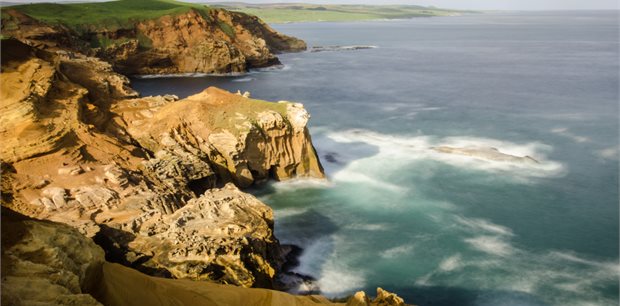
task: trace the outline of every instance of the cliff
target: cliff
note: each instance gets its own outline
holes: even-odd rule
[[[17,39],[30,45],[51,50],[66,49],[100,58],[112,64],[116,71],[128,75],[151,74],[202,73],[225,73],[244,72],[251,68],[280,64],[274,53],[306,50],[306,44],[301,40],[278,33],[254,16],[241,13],[172,1],[154,0],[122,0],[105,3],[77,4],[39,4],[11,7],[2,11],[2,36]],[[114,15],[102,20],[100,15],[107,10]]]
[[[173,96],[138,98],[124,77],[113,72],[110,65],[100,60],[75,54],[53,53],[33,48],[14,40],[2,40],[1,104],[0,136],[6,145],[2,147],[3,167],[3,205],[30,216],[66,223],[73,226],[105,247],[107,258],[152,274],[178,278],[205,279],[244,286],[272,287],[274,278],[286,256],[273,235],[273,214],[270,208],[232,184],[243,187],[270,178],[279,180],[302,176],[323,177],[323,173],[306,128],[308,115],[301,105],[287,102],[273,103],[251,99],[212,88],[182,101]]]
[[[1,260],[2,266],[1,301],[2,305],[101,305],[90,293],[99,285],[105,260],[103,250],[92,241],[79,234],[76,230],[68,226],[47,221],[35,220],[13,212],[2,207],[2,247]]]
[[[158,305],[212,305],[216,306],[243,305],[295,305],[390,306],[405,306],[404,301],[395,295],[378,288],[376,298],[372,301],[362,292],[358,292],[345,303],[336,303],[320,296],[294,296],[286,293],[264,289],[250,289],[199,281],[166,279],[148,276],[127,267],[107,262],[102,249],[76,230],[66,225],[47,221],[35,220],[3,208],[2,217],[2,305]]]
[[[183,302],[213,305],[240,305],[249,300],[260,301],[259,305],[332,303],[322,297],[296,297],[280,292],[245,289],[215,284],[273,288],[290,250],[281,247],[273,232],[273,212],[269,207],[240,189],[269,179],[282,180],[298,177],[325,177],[306,126],[310,117],[301,104],[290,102],[267,102],[213,88],[181,100],[171,95],[141,98],[130,86],[128,78],[116,72],[159,73],[197,71],[235,71],[233,57],[227,57],[210,48],[204,53],[212,62],[192,63],[196,45],[189,40],[204,34],[202,43],[225,46],[244,60],[244,68],[273,63],[273,52],[304,47],[301,42],[279,35],[255,18],[219,10],[203,11],[192,6],[172,9],[175,13],[153,16],[153,12],[114,27],[78,26],[74,23],[54,23],[44,18],[36,19],[16,9],[3,11],[3,33],[16,38],[1,40],[0,115],[2,206],[27,216],[2,212],[2,303],[8,305],[52,304],[95,305],[141,304],[155,300],[164,305]],[[401,299],[380,290],[373,305],[403,305]],[[124,0],[105,5],[177,5],[172,1],[146,1]],[[107,36],[105,47],[89,44],[85,37],[102,35]],[[350,299],[349,305],[369,305],[370,301],[362,292]],[[215,22],[229,37],[222,42],[211,22]],[[139,63],[155,54],[169,60]],[[53,11],[54,5],[42,6],[62,19],[64,11]],[[222,24],[221,20],[233,23],[232,31]],[[173,43],[177,37],[184,45]]]
[[[313,148],[306,125],[310,117],[301,104],[282,101],[274,103],[252,99],[245,95],[234,94],[212,87],[202,92],[179,101],[161,99],[157,97],[127,100],[117,103],[112,110],[122,118],[119,123],[141,146],[155,153],[159,160],[165,160],[183,154],[197,160],[204,156],[210,161],[210,166],[220,180],[226,181],[233,180],[237,186],[246,187],[256,182],[272,178],[283,180],[295,177],[323,177],[323,171]]]

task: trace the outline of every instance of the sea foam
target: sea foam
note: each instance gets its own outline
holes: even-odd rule
[[[170,78],[197,78],[209,76],[219,77],[242,76],[248,74],[244,72],[230,72],[228,73],[186,73],[164,74],[156,74],[136,75],[132,76],[133,78],[142,79]]]
[[[296,178],[290,180],[275,182],[270,185],[278,192],[295,190],[300,189],[318,189],[329,188],[333,187],[333,183],[329,181],[324,179],[308,178]]]
[[[460,254],[456,254],[443,260],[439,265],[439,270],[444,271],[446,272],[451,271],[458,269],[462,266],[462,259]]]
[[[463,241],[467,242],[474,248],[480,251],[490,254],[500,256],[508,256],[513,254],[514,250],[512,246],[507,242],[500,237],[494,236],[478,236],[474,238],[468,238]]]
[[[511,229],[500,225],[495,224],[489,221],[484,219],[472,218],[468,218],[460,216],[455,216],[455,221],[460,224],[475,232],[479,231],[483,231],[488,232],[492,234],[512,236],[514,235]]]
[[[383,258],[390,259],[410,254],[412,253],[414,249],[414,245],[403,245],[385,250],[380,253],[380,256]]]
[[[360,289],[365,285],[366,281],[364,276],[361,272],[352,270],[343,265],[339,265],[334,261],[330,261],[324,265],[318,283],[321,290],[321,293],[332,297],[337,296]]]
[[[561,163],[547,159],[546,155],[552,150],[551,146],[536,141],[520,144],[500,140],[465,136],[440,138],[435,136],[421,135],[407,137],[387,135],[365,130],[349,130],[338,132],[332,132],[325,134],[329,139],[338,143],[364,143],[377,148],[378,152],[375,158],[395,164],[410,162],[418,160],[435,160],[456,167],[481,171],[508,174],[516,178],[541,177],[559,176],[565,174],[565,168]],[[501,160],[494,160],[486,158],[483,154],[479,156],[470,156],[459,154],[451,154],[434,150],[438,147],[473,148],[495,148],[501,153],[518,157],[530,156],[537,162],[519,162],[511,159]]]
[[[242,77],[244,78],[238,78],[231,81],[233,82],[249,82],[255,80],[255,78],[247,77]]]

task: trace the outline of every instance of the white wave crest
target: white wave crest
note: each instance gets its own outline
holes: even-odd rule
[[[351,169],[344,169],[346,170],[339,171],[331,177],[334,181],[354,183],[363,183],[369,186],[376,188],[388,190],[394,192],[401,193],[407,190],[407,188],[388,183],[379,179],[377,179],[363,173],[357,172]]]
[[[238,78],[231,81],[233,82],[249,82],[255,80],[255,78],[247,77],[242,77],[244,78]]]
[[[462,259],[460,254],[456,254],[443,260],[439,265],[439,270],[442,271],[447,272],[452,271],[458,269],[462,266]]]
[[[385,250],[384,251],[380,253],[380,256],[384,258],[389,259],[398,257],[412,253],[413,249],[414,249],[413,245],[402,245],[397,247],[396,247]]]
[[[563,252],[555,251],[550,253],[550,256],[560,259],[570,261],[581,264],[604,269],[604,270],[616,275],[620,275],[620,263],[616,262],[601,262],[582,258],[571,252]]]
[[[229,73],[188,73],[166,74],[156,74],[134,75],[132,76],[133,78],[142,79],[170,78],[197,78],[209,76],[223,77],[234,76],[242,76],[248,74],[244,72],[231,72]]]
[[[477,236],[479,237],[465,239],[464,241],[471,245],[474,248],[478,250],[490,254],[504,257],[514,254],[514,249],[510,244],[499,237],[493,236]]]
[[[620,147],[618,146],[615,146],[600,150],[599,150],[595,152],[596,155],[603,159],[614,160],[618,160],[620,156]]]
[[[463,225],[472,230],[479,231],[484,231],[499,235],[513,236],[514,234],[511,229],[500,225],[495,224],[489,221],[484,219],[472,218],[468,218],[460,216],[456,216],[455,219],[459,224]]]
[[[275,182],[272,185],[276,191],[289,191],[299,189],[315,189],[330,188],[334,185],[329,181],[325,179],[305,178],[296,178],[290,180]]]
[[[408,137],[400,137],[363,130],[347,130],[347,131],[327,133],[327,137],[333,141],[340,143],[366,143],[379,149],[376,159],[389,160],[393,163],[400,161],[411,161],[429,159],[448,164],[452,166],[489,172],[497,172],[512,175],[517,178],[538,177],[546,177],[562,175],[566,171],[561,163],[547,159],[546,154],[551,151],[552,147],[536,141],[522,144],[493,139],[464,136],[441,138],[423,135]],[[451,154],[435,149],[439,147],[464,148],[480,148],[482,154]],[[507,158],[494,158],[485,153],[495,149],[496,155]]]
[[[578,143],[590,142],[591,140],[590,138],[583,136],[577,135],[569,131],[568,128],[564,127],[561,127],[552,129],[551,130],[552,133],[566,137]]]
[[[369,224],[353,223],[355,224],[350,224],[345,226],[345,228],[352,230],[373,231],[384,231],[389,229],[390,225],[386,224]]]
[[[302,214],[308,211],[308,208],[286,208],[282,209],[278,209],[274,210],[274,214],[276,219],[278,219],[293,216]]]
[[[362,288],[366,282],[364,275],[359,271],[350,269],[343,265],[339,265],[335,262],[329,260],[323,267],[321,275],[318,282],[322,294],[333,297]]]

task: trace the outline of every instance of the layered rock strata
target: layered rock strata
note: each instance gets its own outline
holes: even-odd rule
[[[112,111],[119,114],[120,123],[131,137],[139,142],[141,146],[155,153],[156,160],[181,156],[185,159],[192,158],[197,161],[209,161],[212,169],[222,181],[233,180],[238,186],[246,187],[257,181],[273,178],[283,180],[295,177],[323,177],[323,171],[313,148],[306,125],[310,117],[301,104],[282,101],[275,103],[265,102],[212,87],[200,93],[179,101],[163,101],[158,97],[152,97],[122,101],[116,104]]]
[[[70,224],[105,247],[107,258],[155,275],[216,281],[249,287],[254,286],[270,287],[284,257],[273,234],[273,215],[271,209],[252,196],[242,192],[233,184],[244,187],[269,178],[280,180],[303,176],[324,177],[306,127],[308,116],[301,105],[287,102],[275,103],[261,101],[211,88],[184,101],[172,96],[137,98],[126,78],[113,72],[107,63],[77,54],[53,53],[33,48],[14,40],[2,40],[2,52],[0,136],[6,145],[2,147],[3,205],[30,216]]]
[[[182,13],[150,19],[135,21],[123,26],[112,28],[105,26],[90,25],[82,27],[79,31],[61,24],[46,24],[15,9],[10,8],[2,11],[2,36],[15,38],[30,45],[49,50],[62,50],[66,49],[92,56],[96,56],[112,64],[117,71],[128,75],[194,73],[227,73],[244,72],[251,68],[271,66],[280,63],[275,53],[302,51],[306,49],[306,44],[301,40],[278,33],[255,16],[215,8],[203,9],[192,8]]]
[[[273,214],[270,208],[240,189],[269,179],[283,180],[298,177],[325,177],[306,127],[309,117],[302,105],[289,102],[270,103],[212,88],[183,100],[171,95],[140,98],[120,71],[131,74],[200,72],[215,73],[235,72],[278,63],[273,53],[306,49],[302,41],[279,34],[254,17],[215,9],[207,15],[193,9],[188,12],[134,23],[128,28],[112,30],[95,26],[79,33],[67,26],[46,24],[14,10],[3,10],[2,30],[3,38],[0,80],[0,114],[2,206],[2,305],[64,304],[85,305],[179,304],[242,305],[249,301],[263,301],[258,305],[333,305],[321,296],[296,297],[280,292],[239,288],[189,280],[204,280],[247,287],[271,287],[288,253],[273,236]],[[405,305],[397,296],[378,290],[378,297],[372,301],[361,292],[352,297],[346,305]],[[31,217],[59,222],[36,221],[4,210],[4,206]],[[177,280],[148,277],[124,265],[155,276],[189,279]],[[94,46],[90,42],[104,38],[109,44]]]

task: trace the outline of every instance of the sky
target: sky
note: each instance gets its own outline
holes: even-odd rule
[[[322,0],[235,0],[240,2],[255,3],[293,3],[297,2],[308,3],[333,4],[406,4],[430,6],[434,6],[444,8],[460,9],[483,10],[567,10],[590,9],[618,9],[620,0],[389,0],[385,1],[377,0],[338,0],[334,1]],[[31,3],[34,2],[58,2],[51,0],[3,0],[9,2]],[[228,0],[183,0],[189,2],[235,2]]]
[[[566,10],[589,9],[618,9],[620,0],[389,0],[385,1],[377,0],[339,0],[335,1],[315,0],[241,0],[241,2],[254,3],[285,2],[302,2],[306,3],[339,4],[409,4],[429,6],[431,5],[443,8],[479,10]],[[204,2],[197,0],[189,0],[193,2]],[[221,2],[228,2],[225,0],[218,0]]]

